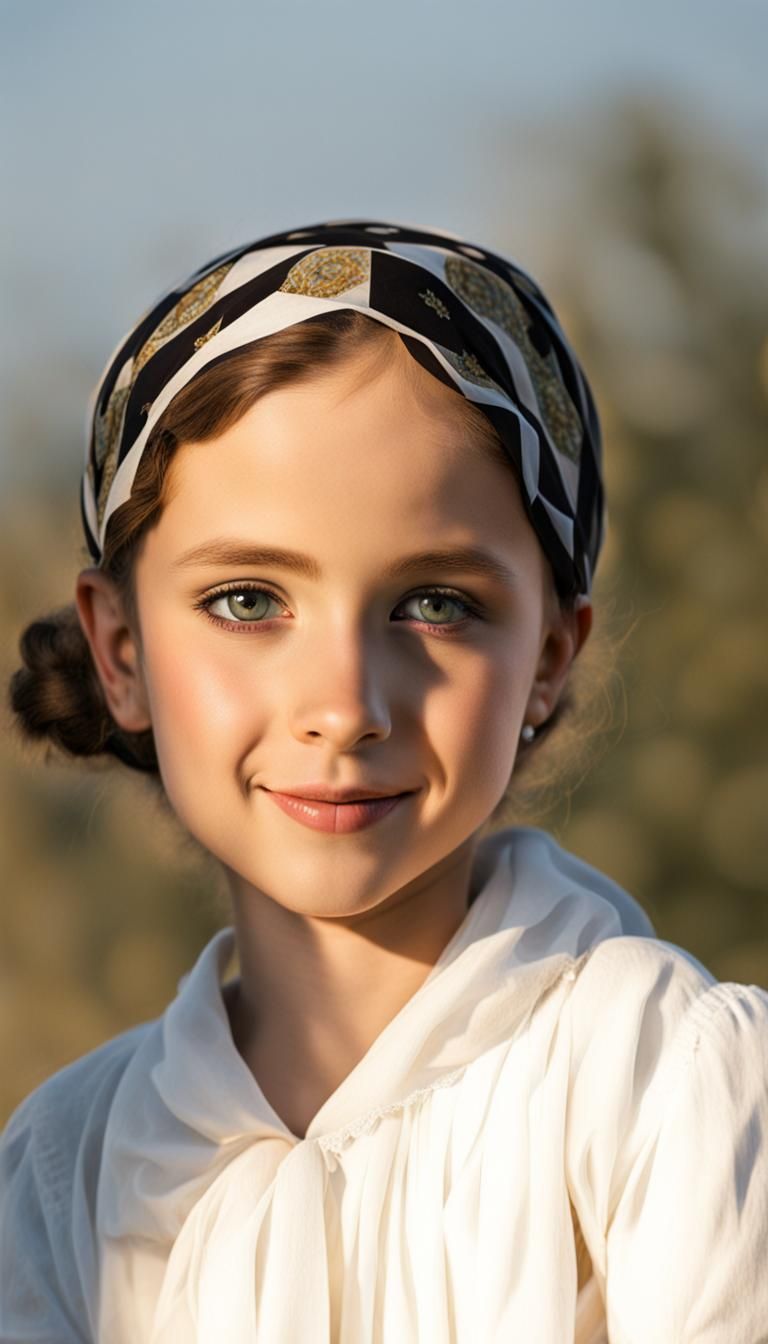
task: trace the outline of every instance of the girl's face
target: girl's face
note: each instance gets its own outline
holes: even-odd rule
[[[140,633],[121,665],[134,668],[132,692],[112,681],[111,709],[126,728],[152,727],[165,791],[183,826],[224,865],[240,896],[255,887],[291,910],[310,915],[350,915],[372,908],[460,850],[483,826],[507,787],[523,722],[541,723],[552,713],[572,658],[589,630],[589,611],[564,617],[555,599],[549,567],[525,514],[514,475],[465,440],[453,394],[419,366],[398,341],[387,351],[359,356],[339,369],[264,396],[235,425],[211,441],[181,445],[172,464],[167,506],[140,550],[135,577]],[[266,790],[299,791],[309,784],[411,793],[389,815],[364,829],[346,834],[311,830],[280,809]],[[452,551],[481,548],[507,576],[474,572],[465,562],[411,560],[418,552]],[[302,569],[257,555],[267,548],[306,556]]]

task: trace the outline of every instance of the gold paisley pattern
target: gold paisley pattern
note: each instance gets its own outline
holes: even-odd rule
[[[198,318],[213,304],[221,284],[234,263],[227,263],[207,275],[182,296],[175,306],[164,318],[142,347],[135,359],[131,377],[131,384],[148,361],[163,345],[183,328]]]
[[[448,349],[441,347],[443,354],[450,364],[467,380],[480,386],[494,389],[504,395],[504,391],[496,381],[487,374],[480,364],[475,355],[464,350],[458,355]]]
[[[220,317],[217,322],[204,334],[198,337],[194,343],[194,347],[197,351],[199,349],[217,334],[221,326],[222,319]]]
[[[579,463],[583,431],[581,419],[561,379],[554,352],[550,351],[546,357],[541,356],[532,343],[529,334],[529,317],[513,289],[494,274],[462,257],[451,256],[446,258],[445,267],[446,279],[458,295],[477,314],[498,324],[520,348],[530,373],[544,422],[554,443],[563,454],[575,463]]]
[[[107,499],[117,469],[117,452],[122,430],[127,401],[139,373],[153,355],[170,339],[205,312],[214,302],[222,282],[234,263],[230,262],[209,273],[183,295],[141,347],[132,364],[129,384],[113,390],[103,414],[96,413],[94,420],[94,453],[96,464],[103,469],[96,504],[97,520],[101,527]],[[206,334],[195,341],[196,349],[216,334],[222,324],[220,319]],[[141,410],[149,410],[148,402]]]
[[[94,455],[96,463],[101,469],[101,478],[98,496],[96,501],[99,526],[101,525],[106,501],[116,470],[117,447],[122,426],[126,404],[130,391],[130,386],[113,390],[103,414],[96,413],[94,420]]]
[[[446,319],[450,319],[450,315],[449,310],[442,300],[430,289],[419,293],[419,297],[423,300],[425,304],[433,309],[439,317]]]
[[[523,273],[515,270],[510,267],[509,274],[514,286],[524,291],[532,297],[536,299],[540,296],[535,286],[529,278]]]
[[[129,391],[129,387],[122,387],[113,391],[108,401],[104,413],[96,415],[95,428],[95,458],[98,468],[102,467],[110,445],[114,440],[121,421]]]
[[[359,248],[317,248],[304,257],[291,268],[279,288],[281,292],[301,294],[312,297],[333,298],[368,280],[370,276],[371,256],[369,251]]]

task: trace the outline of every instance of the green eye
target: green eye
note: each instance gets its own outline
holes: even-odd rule
[[[283,606],[280,599],[268,589],[254,585],[239,585],[206,595],[194,604],[195,609],[203,611],[213,623],[225,625],[229,622],[244,626],[263,624],[270,602]],[[227,609],[225,614],[216,614],[213,609],[217,603],[224,603]]]
[[[454,596],[441,590],[434,589],[428,591],[426,595],[409,598],[408,602],[416,601],[427,623],[440,625],[456,623],[445,618],[450,615],[450,608],[463,608],[465,614],[458,619],[463,620],[469,609],[466,603]],[[427,609],[432,608],[432,615]]]
[[[265,608],[272,600],[272,595],[262,589],[252,588],[253,589],[232,590],[219,595],[216,600],[220,600],[229,606],[230,613],[237,619],[241,616],[257,620],[265,616]]]
[[[258,585],[242,584],[207,595],[194,604],[196,609],[204,611],[213,623],[225,626],[229,624],[243,626],[263,624],[271,618],[268,614],[269,603],[273,603],[284,609],[283,601],[267,588]],[[449,590],[440,588],[426,588],[399,603],[400,609],[411,603],[417,603],[423,619],[412,617],[415,622],[436,629],[463,626],[468,619],[482,618],[482,611],[474,602]],[[227,609],[226,614],[214,613],[216,603],[224,603]],[[460,609],[459,619],[450,619],[451,609]]]

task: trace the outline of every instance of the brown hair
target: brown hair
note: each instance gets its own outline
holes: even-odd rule
[[[230,428],[264,393],[311,377],[317,370],[334,367],[359,350],[383,348],[397,334],[369,316],[350,310],[339,310],[293,325],[238,350],[203,371],[177,394],[152,432],[140,462],[130,496],[111,516],[106,529],[101,569],[114,582],[134,630],[139,630],[133,569],[142,537],[158,522],[168,498],[169,467],[179,443],[204,441]],[[134,733],[123,730],[111,717],[75,604],[70,604],[32,622],[20,635],[19,648],[24,665],[11,676],[8,699],[23,739],[47,741],[69,757],[112,756],[147,777],[164,798],[152,730]],[[525,770],[527,786],[537,793],[551,784],[562,785],[564,765],[581,758],[594,729],[606,723],[605,677],[613,645],[603,635],[589,674],[576,694],[573,671],[552,715],[530,744],[521,741],[513,775]],[[472,444],[508,469],[515,470],[489,418],[456,391],[456,412],[463,417]],[[562,750],[545,765],[540,746],[564,720],[569,730],[558,734]],[[555,586],[562,609],[572,609],[577,593]],[[603,700],[602,722],[598,725],[594,704]],[[542,769],[532,770],[533,758],[541,759]]]

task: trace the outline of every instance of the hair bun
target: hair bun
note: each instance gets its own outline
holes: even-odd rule
[[[24,629],[19,639],[19,649],[24,665],[13,674],[9,684],[9,704],[25,736],[32,739],[47,739],[70,756],[113,755],[134,768],[145,771],[156,771],[157,765],[151,729],[139,734],[124,733],[115,723],[109,711],[74,604],[70,604],[34,621]]]

